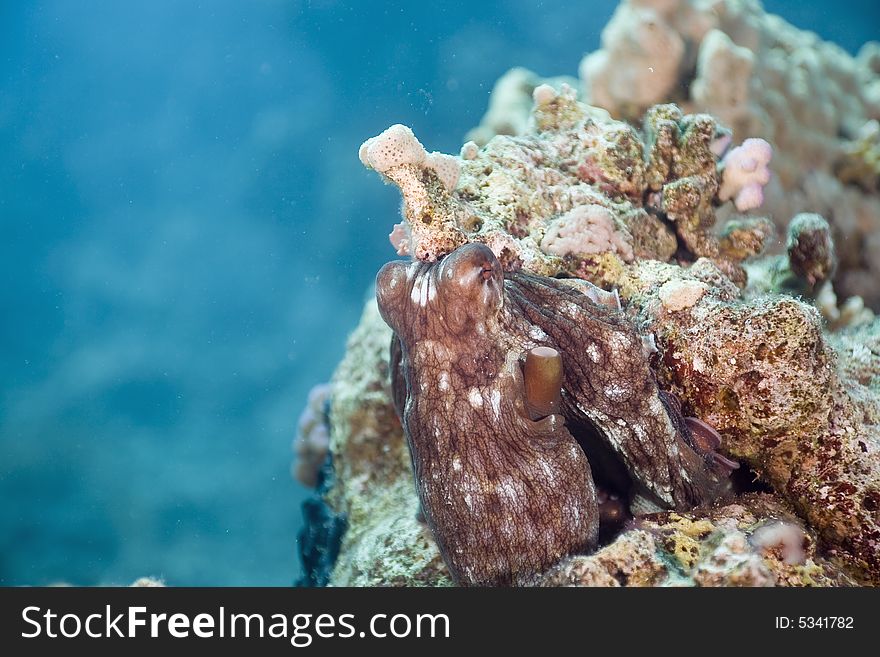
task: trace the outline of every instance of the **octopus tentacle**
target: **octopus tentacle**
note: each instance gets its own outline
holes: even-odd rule
[[[563,374],[562,359],[558,351],[551,347],[540,346],[530,349],[526,354],[523,367],[524,388],[527,410],[531,418],[535,420],[559,413],[561,409],[561,393]]]
[[[504,274],[496,257],[486,245],[468,243],[436,263],[388,263],[377,275],[377,299],[382,316],[396,333],[391,348],[392,396],[408,440],[422,511],[456,583],[465,584],[520,584],[565,556],[592,548],[596,544],[601,514],[612,525],[626,515],[620,497],[606,492],[601,512],[588,453],[572,433],[590,427],[617,457],[638,494],[660,508],[684,508],[714,498],[724,484],[689,443],[687,423],[658,390],[639,336],[613,297],[590,286],[520,273]],[[620,466],[597,459],[603,481],[620,481],[603,470]]]

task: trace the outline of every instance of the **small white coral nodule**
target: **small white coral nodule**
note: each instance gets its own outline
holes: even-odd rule
[[[478,156],[479,150],[479,146],[473,141],[467,141],[462,147],[460,153],[460,157],[464,160],[474,160]]]
[[[533,100],[537,106],[544,105],[549,103],[556,99],[558,95],[557,91],[549,84],[540,84],[533,90]]]
[[[695,305],[708,290],[708,286],[704,283],[700,281],[687,279],[675,279],[666,282],[660,288],[658,294],[663,306],[667,311],[675,312],[689,308]]]
[[[761,526],[751,535],[751,543],[762,550],[778,550],[784,563],[792,565],[804,564],[806,557],[805,545],[807,541],[806,533],[800,526],[791,522],[775,521]]]
[[[766,141],[759,138],[748,138],[739,146],[729,151],[722,160],[723,168],[721,184],[718,194],[719,200],[726,201],[732,199],[738,211],[742,212],[759,207],[763,202],[763,187],[771,180],[768,165],[772,156],[772,146]]]

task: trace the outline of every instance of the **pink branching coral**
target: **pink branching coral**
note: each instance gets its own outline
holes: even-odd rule
[[[412,238],[410,226],[405,222],[399,222],[393,226],[392,231],[389,235],[389,240],[399,256],[403,256],[410,255],[411,251],[411,244]]]
[[[748,138],[739,146],[729,151],[722,160],[723,170],[721,184],[718,194],[720,200],[724,201],[733,199],[737,210],[742,212],[760,207],[763,202],[763,187],[770,181],[770,172],[768,166],[772,156],[772,148],[767,141],[757,138]]]

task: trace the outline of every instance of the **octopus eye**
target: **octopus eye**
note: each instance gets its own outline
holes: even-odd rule
[[[441,263],[441,280],[453,283],[460,287],[464,288],[492,280],[499,280],[503,277],[500,264],[492,251],[483,244],[472,243],[463,246],[449,254]]]
[[[504,276],[501,265],[492,251],[486,245],[478,243],[469,243],[458,248],[444,258],[436,270],[435,278],[438,302],[443,308],[446,323],[455,330],[465,330],[466,326],[482,325],[481,322],[502,307],[504,296],[503,280]]]
[[[382,267],[376,277],[376,296],[380,313],[385,321],[397,331],[397,324],[401,316],[407,289],[407,274],[408,268],[406,264],[400,261],[392,261]]]

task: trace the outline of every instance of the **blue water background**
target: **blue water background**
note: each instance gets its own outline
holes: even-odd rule
[[[305,490],[289,478],[290,444],[307,390],[329,377],[358,318],[366,290],[379,266],[393,255],[386,236],[398,215],[399,196],[357,161],[357,145],[396,121],[411,125],[428,149],[457,153],[464,132],[479,121],[493,82],[511,66],[522,65],[545,74],[575,73],[582,53],[595,49],[614,2],[351,2],[275,0],[4,1],[0,3],[0,530],[0,584],[126,583],[142,575],[157,575],[176,585],[288,585],[299,574],[294,542]],[[866,0],[857,2],[767,2],[766,7],[854,52],[865,40],[880,37],[880,10]]]

